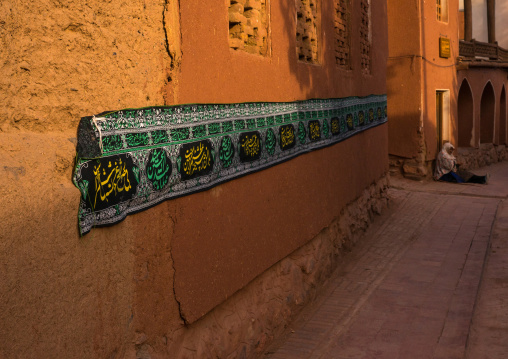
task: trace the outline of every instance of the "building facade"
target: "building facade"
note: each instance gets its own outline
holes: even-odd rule
[[[388,99],[391,113],[389,150],[393,172],[413,178],[429,177],[432,173],[432,164],[444,141],[450,141],[459,147],[458,152],[459,162],[471,169],[495,162],[505,157],[506,100],[504,88],[506,84],[506,61],[503,48],[497,44],[495,18],[502,19],[502,13],[491,9],[496,6],[494,1],[469,1],[468,17],[464,17],[463,5],[453,0],[439,0],[428,2],[415,1],[405,2],[395,0],[389,2],[389,23],[390,53],[388,69]],[[486,42],[472,41],[473,33]]]
[[[235,0],[204,3],[196,0],[152,2],[97,1],[57,3],[47,0],[35,3],[6,0],[0,6],[0,99],[0,153],[1,162],[0,261],[4,274],[0,282],[0,356],[49,358],[212,357],[239,357],[259,354],[299,307],[311,299],[316,287],[336,265],[341,249],[354,244],[355,236],[386,203],[388,136],[385,107],[363,108],[386,94],[386,67],[388,48],[386,1],[310,0]],[[95,195],[89,214],[99,213],[98,201],[119,201],[107,209],[113,216],[124,208],[116,194],[134,187],[139,201],[141,182],[154,194],[158,185],[169,193],[202,180],[182,175],[183,164],[169,156],[172,147],[207,141],[216,171],[228,166],[213,139],[240,136],[248,131],[241,127],[226,131],[224,115],[203,120],[191,116],[192,125],[184,126],[176,115],[169,116],[167,127],[152,123],[137,127],[136,137],[127,131],[156,112],[175,113],[203,108],[214,116],[218,108],[236,108],[247,102],[252,107],[287,106],[298,109],[280,115],[280,125],[271,124],[271,114],[239,117],[239,123],[261,136],[261,156],[270,156],[268,130],[273,130],[279,154],[283,149],[282,126],[302,135],[302,145],[321,140],[323,145],[297,153],[290,158],[214,185],[149,206],[110,226],[95,228],[100,218],[96,216],[89,232],[81,238],[77,209]],[[138,158],[151,159],[166,152],[179,187],[159,179],[148,184],[150,165]],[[101,153],[86,159],[81,156],[82,138],[76,134],[81,118],[88,118],[90,139],[97,134]],[[335,101],[340,104],[326,112],[303,109],[311,98],[316,103]],[[234,143],[234,160],[243,171],[266,158],[245,165],[240,143]],[[98,166],[111,176],[113,159],[135,161],[123,168],[113,165],[117,181],[104,180]],[[106,132],[115,115],[126,126],[116,132]],[[94,166],[96,174],[85,184],[83,173]],[[167,140],[164,145],[156,146],[156,133]],[[306,121],[299,132],[300,112]],[[111,148],[116,152],[109,157],[104,154]],[[222,130],[220,138],[211,128]],[[186,131],[190,137],[175,136]],[[114,189],[100,189],[113,184]]]

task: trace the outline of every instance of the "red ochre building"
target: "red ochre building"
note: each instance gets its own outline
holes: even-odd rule
[[[429,177],[432,173],[432,164],[444,141],[451,141],[458,149],[458,161],[465,167],[472,169],[502,160],[506,157],[507,125],[506,92],[508,60],[508,34],[502,21],[508,13],[508,3],[492,0],[446,0],[424,1],[388,0],[389,34],[388,89],[389,117],[389,150],[392,173],[403,173],[406,177],[416,178]]]

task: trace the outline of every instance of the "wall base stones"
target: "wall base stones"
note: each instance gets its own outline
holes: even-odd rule
[[[401,157],[390,154],[389,159],[390,174],[393,176],[403,176],[410,179],[419,180],[432,177],[432,161],[427,161],[427,156],[426,143],[422,132],[418,131],[418,153],[412,158]]]
[[[374,215],[381,213],[388,203],[387,190],[389,186],[389,174],[366,189],[358,199],[345,207],[332,223],[306,244],[270,268],[237,293],[196,322],[175,333],[174,340],[168,346],[168,352],[179,358],[244,358],[255,357],[261,354],[275,337],[281,334],[292,318],[308,303],[314,299],[319,288],[339,264],[342,256],[351,249],[369,225]],[[149,348],[144,348],[144,353],[150,353]],[[158,356],[148,356],[154,358]]]
[[[455,153],[458,163],[462,169],[468,170],[472,170],[486,166],[508,159],[508,150],[505,145],[496,145],[489,143],[487,144],[481,144],[479,148],[465,147],[457,148]],[[425,161],[421,158],[411,159],[407,159],[390,155],[389,164],[390,162],[390,175],[395,176],[403,176],[410,179],[419,180],[432,177],[435,161]]]
[[[456,152],[457,161],[463,169],[471,170],[496,163],[505,160],[507,157],[507,150],[505,145],[495,145],[491,143],[486,144],[481,144],[479,148],[458,148]]]
[[[432,174],[431,162],[425,161],[422,155],[415,158],[408,159],[392,155],[390,155],[389,157],[390,171],[391,176],[403,176],[406,178],[417,180],[421,180],[431,176]]]

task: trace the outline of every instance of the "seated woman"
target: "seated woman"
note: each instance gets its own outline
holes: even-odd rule
[[[453,156],[454,146],[448,142],[444,144],[442,149],[439,153],[436,160],[436,165],[434,175],[434,179],[443,181],[461,183],[472,183],[487,184],[489,175],[483,176],[478,176],[465,170],[457,169],[456,158]]]

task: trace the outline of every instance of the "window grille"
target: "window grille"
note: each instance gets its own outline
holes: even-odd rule
[[[335,17],[334,21],[336,45],[335,54],[337,65],[345,69],[351,69],[350,48],[351,29],[350,14],[350,0],[337,0],[335,3]]]

